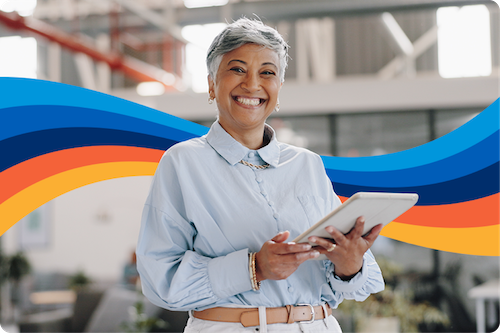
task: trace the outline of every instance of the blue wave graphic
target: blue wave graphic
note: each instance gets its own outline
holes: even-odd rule
[[[419,201],[417,205],[437,205],[459,203],[486,197],[499,192],[500,188],[499,172],[500,148],[499,114],[500,99],[497,99],[494,103],[467,123],[454,131],[438,139],[418,147],[397,153],[379,156],[354,158],[322,157],[328,174],[338,195],[348,197],[359,191],[414,193],[419,193]]]
[[[109,112],[115,114],[133,117],[177,129],[183,131],[196,134],[199,136],[204,134],[203,126],[197,124],[142,105],[109,95],[79,87],[54,82],[34,79],[0,77],[0,85],[2,96],[8,96],[8,98],[0,98],[0,110],[13,107],[22,106],[36,106],[45,105],[84,108]]]
[[[0,101],[0,171],[37,156],[55,151],[77,147],[103,145],[134,146],[165,150],[177,142],[206,134],[209,128],[122,99],[82,88],[47,81],[15,78],[0,78],[0,88],[4,97]],[[352,158],[322,157],[327,173],[339,195],[348,197],[358,191],[415,192],[420,196],[419,205],[437,205],[463,202],[485,197],[499,192],[500,98],[482,112],[463,126],[438,139],[418,147],[397,153],[380,156]]]
[[[337,157],[323,156],[323,161],[326,168],[336,170],[372,172],[377,171],[387,171],[407,169],[430,164],[448,158],[472,147],[499,131],[500,115],[500,99],[497,100],[471,120],[455,130],[435,140],[420,146],[400,152],[380,156],[360,157]]]
[[[71,106],[49,105],[30,105],[7,108],[0,110],[0,118],[2,121],[0,124],[0,141],[10,137],[32,132],[51,129],[81,127],[113,129],[140,133],[157,136],[179,141],[182,141],[205,134],[209,129],[205,127],[194,123],[192,126],[185,126],[181,128],[176,128],[177,122],[170,123],[165,120],[162,124],[127,115],[118,114],[100,110]],[[173,120],[170,116],[166,114],[168,120]],[[11,125],[16,123],[16,127]]]
[[[58,129],[46,130],[23,134],[15,137],[0,141],[0,154],[9,157],[4,159],[0,159],[0,172],[17,164],[37,156],[61,150],[79,147],[111,145],[120,146],[130,146],[165,150],[180,141],[140,133],[118,130],[98,128],[64,128]]]
[[[358,191],[373,192],[414,193],[419,194],[418,206],[450,204],[469,201],[489,196],[499,192],[499,171],[500,169],[499,162],[496,163],[486,168],[479,171],[460,178],[449,181],[423,186],[395,187],[379,187],[359,185],[355,185],[339,182],[333,182],[335,192],[339,195],[349,197]],[[326,171],[330,178],[331,171]]]
[[[355,185],[363,186],[384,187],[398,187],[421,186],[439,183],[463,177],[481,170],[499,161],[499,152],[500,148],[499,143],[499,132],[497,131],[484,140],[469,148],[459,153],[435,162],[429,164],[416,167],[397,170],[379,171],[350,171],[333,169],[327,169],[330,177],[334,183],[339,182]]]

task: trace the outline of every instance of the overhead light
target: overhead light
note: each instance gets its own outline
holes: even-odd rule
[[[19,15],[24,17],[32,15],[34,11],[37,4],[37,0],[0,0],[0,10],[6,12],[10,12],[17,11]]]
[[[174,85],[176,81],[176,79],[174,75],[170,73],[166,73],[162,76],[162,80],[161,81],[166,85]]]
[[[229,0],[184,0],[184,3],[185,7],[190,8],[210,7],[213,6],[222,6],[227,4]]]
[[[143,82],[138,84],[137,89],[137,93],[141,96],[156,96],[163,95],[165,92],[165,87],[162,83],[154,81],[150,82]]]

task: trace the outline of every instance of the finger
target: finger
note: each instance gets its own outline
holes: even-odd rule
[[[371,229],[368,234],[363,237],[366,240],[370,243],[370,247],[371,245],[379,235],[383,227],[383,225],[382,224],[378,224]]]
[[[318,246],[319,247],[313,248],[321,254],[324,254],[328,256],[329,255],[333,253],[335,253],[336,250],[336,246],[333,250],[329,251],[326,249],[322,247]]]
[[[319,256],[319,252],[315,250],[305,252],[297,253],[292,253],[280,255],[274,255],[267,258],[267,270],[273,272],[292,269],[294,270],[304,262],[309,259],[313,259]]]
[[[352,239],[361,237],[363,235],[363,231],[365,223],[365,219],[364,216],[361,216],[357,218],[357,219],[354,227],[349,234],[351,238]]]
[[[279,233],[271,239],[273,241],[277,243],[281,243],[285,241],[289,237],[290,233],[289,231],[284,231]]]
[[[346,236],[341,232],[339,230],[332,226],[329,226],[324,229],[332,236],[332,238],[337,245],[342,245],[346,240]]]
[[[297,266],[301,264],[307,260],[315,258],[319,256],[320,252],[316,249],[312,249],[312,250],[304,252],[298,253],[293,253],[280,256],[280,260],[281,264],[287,265],[292,264]]]
[[[329,249],[331,253],[335,246],[335,244],[331,242],[331,241],[324,238],[316,237],[317,236],[313,236],[308,238],[309,241],[323,248],[328,251]]]
[[[312,247],[310,244],[306,243],[297,244],[289,243],[276,243],[278,244],[273,244],[271,249],[274,254],[278,254],[282,255],[300,253],[310,251]]]

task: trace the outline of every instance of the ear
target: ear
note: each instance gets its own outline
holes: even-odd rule
[[[209,90],[208,89],[209,95],[210,97],[214,97],[215,99],[215,84],[210,75],[208,75],[207,78],[208,82]]]

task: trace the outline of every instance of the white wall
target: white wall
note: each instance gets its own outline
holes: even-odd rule
[[[136,244],[140,227],[140,219],[143,207],[150,185],[151,177],[144,176],[109,180],[85,186],[67,193],[53,200],[47,204],[50,211],[51,221],[49,240],[49,245],[43,248],[26,251],[34,270],[41,272],[57,272],[73,274],[79,269],[83,269],[85,273],[95,280],[116,281],[120,279],[123,266],[129,259]],[[2,236],[2,245],[6,252],[13,252],[19,249],[19,226],[17,224]]]

